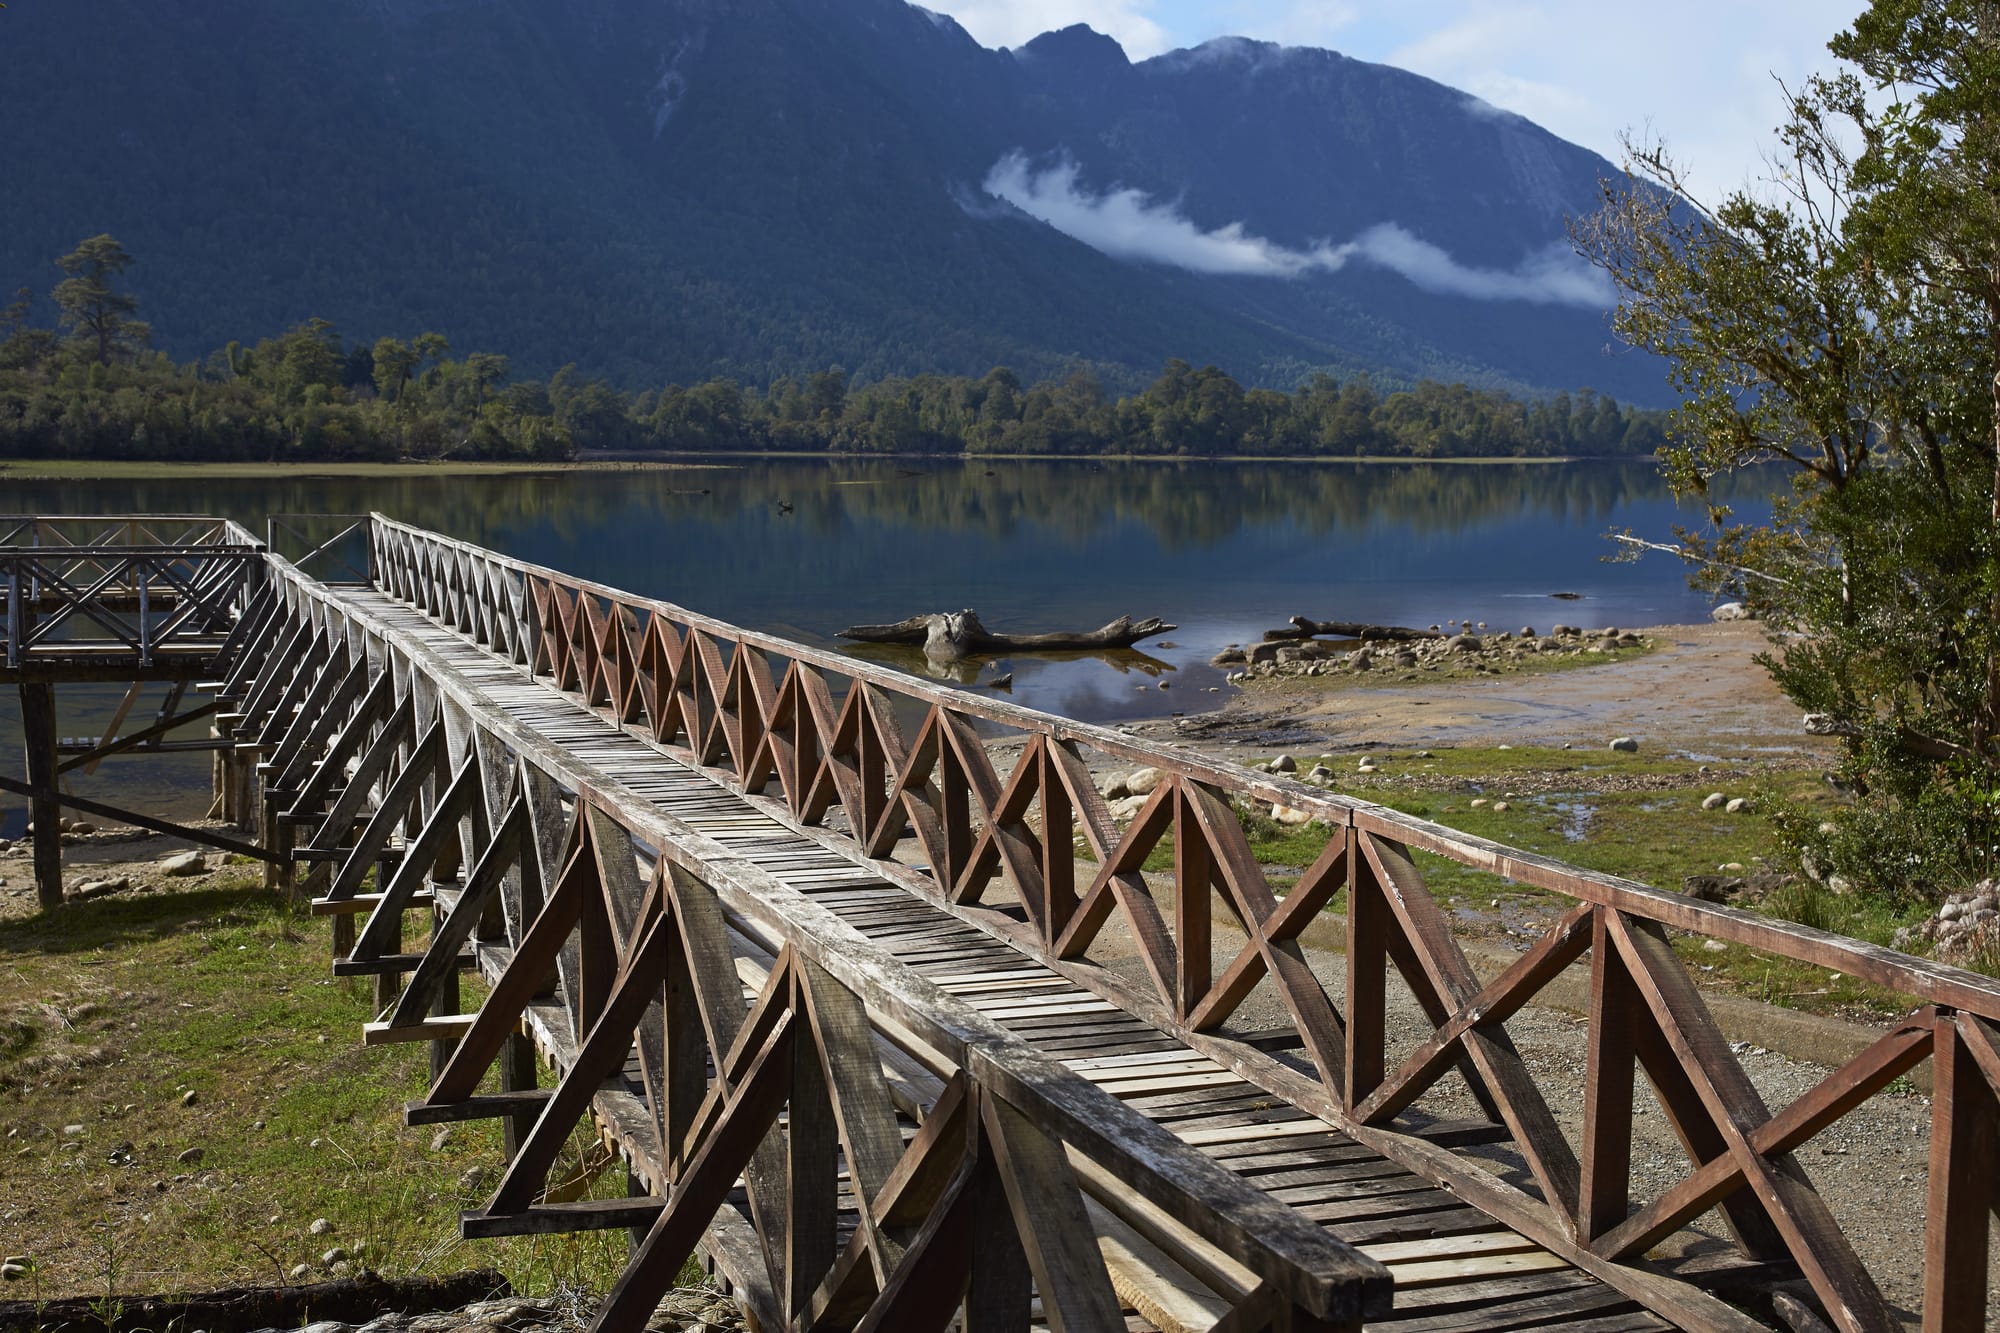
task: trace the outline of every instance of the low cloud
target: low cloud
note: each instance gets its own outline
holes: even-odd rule
[[[1038,169],[1019,152],[1006,155],[989,172],[983,184],[985,192],[1102,253],[1122,260],[1163,264],[1203,274],[1295,278],[1314,272],[1335,272],[1354,261],[1393,271],[1424,291],[1482,300],[1508,300],[1605,308],[1615,303],[1615,294],[1606,278],[1557,243],[1508,270],[1472,268],[1392,222],[1373,226],[1346,243],[1293,248],[1250,233],[1240,221],[1205,231],[1171,203],[1158,201],[1136,188],[1117,188],[1096,194],[1080,186],[1078,165],[1066,159]]]

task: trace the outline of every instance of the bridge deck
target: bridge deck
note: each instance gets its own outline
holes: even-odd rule
[[[498,707],[593,770],[605,787],[621,786],[758,866],[839,917],[901,961],[1306,1218],[1386,1264],[1397,1279],[1394,1314],[1368,1327],[1407,1333],[1511,1329],[1656,1330],[1672,1326],[1617,1291],[1419,1177],[1021,953],[1008,943],[920,898],[827,837],[776,817],[670,751],[624,728],[406,604],[368,587],[335,589],[337,598],[426,648]],[[482,957],[489,976],[497,975],[496,958]]]

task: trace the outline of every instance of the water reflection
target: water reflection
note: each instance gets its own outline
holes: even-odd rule
[[[1164,617],[1180,629],[1143,653],[970,660],[947,679],[976,684],[1010,672],[1015,702],[1100,721],[1202,709],[1226,686],[1207,660],[1226,643],[1251,641],[1294,616],[1420,626],[1460,619],[1506,627],[1644,625],[1700,619],[1709,607],[1666,556],[1610,565],[1608,529],[1659,537],[1700,516],[1676,508],[1651,464],[1267,464],[768,459],[671,469],[603,469],[469,476],[415,469],[389,477],[286,476],[10,481],[3,509],[48,512],[204,512],[231,515],[262,532],[266,514],[384,512],[519,556],[772,633],[836,648],[839,628],[970,606],[993,628],[1019,632],[1096,627],[1121,614]],[[18,712],[11,697],[0,703],[0,744],[18,755]],[[1732,497],[1739,518],[1755,522],[1764,511],[1754,479]],[[927,673],[921,654],[869,649],[869,658]],[[64,716],[65,731],[91,731],[89,718]]]

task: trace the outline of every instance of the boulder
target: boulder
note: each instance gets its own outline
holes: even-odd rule
[[[1724,807],[1725,812],[1729,814],[1738,814],[1743,813],[1749,809],[1749,802],[1747,798],[1741,797],[1735,797],[1727,801]]]
[[[1711,620],[1718,622],[1728,622],[1755,619],[1754,614],[1743,602],[1733,601],[1718,605],[1711,612]]]
[[[1129,773],[1115,773],[1107,775],[1099,780],[1098,787],[1099,794],[1108,801],[1121,799],[1131,794],[1128,784]]]
[[[1609,748],[1615,752],[1636,753],[1639,749],[1639,742],[1633,737],[1625,736],[1615,738],[1609,742]]]
[[[1270,762],[1270,771],[1276,773],[1291,773],[1296,771],[1296,762],[1288,755],[1279,755]]]
[[[1723,792],[1713,792],[1704,798],[1700,807],[1705,811],[1711,811],[1723,808],[1729,799]]]
[[[206,868],[201,852],[196,851],[188,851],[169,857],[160,863],[160,870],[164,875],[177,877],[198,875],[204,872]]]
[[[1446,652],[1461,654],[1479,652],[1483,645],[1478,637],[1468,634],[1457,634],[1446,640],[1444,645]]]
[[[1136,769],[1127,774],[1123,780],[1127,795],[1134,796],[1146,796],[1155,791],[1163,780],[1164,776],[1159,768],[1147,766]]]
[[[1416,652],[1407,649],[1396,652],[1393,659],[1395,665],[1400,668],[1415,668],[1419,663],[1419,658]]]
[[[1252,645],[1247,651],[1248,662],[1252,665],[1277,662],[1281,644],[1265,642]]]
[[[1211,658],[1211,665],[1218,667],[1243,664],[1250,659],[1242,648],[1233,645],[1224,649]]]

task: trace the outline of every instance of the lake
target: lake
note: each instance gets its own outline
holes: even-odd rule
[[[833,647],[843,626],[971,606],[996,631],[1093,628],[1119,615],[1159,616],[1180,627],[1137,653],[1049,660],[1019,658],[960,669],[963,679],[1011,670],[1015,702],[1093,720],[1115,721],[1212,707],[1229,687],[1207,660],[1225,644],[1253,642],[1292,616],[1419,626],[1463,619],[1501,628],[1664,624],[1704,619],[1711,601],[1688,589],[1681,563],[1663,554],[1612,564],[1614,529],[1662,541],[1700,512],[1677,507],[1650,462],[1467,465],[751,459],[698,467],[464,475],[214,477],[8,481],[0,510],[49,513],[198,512],[231,515],[261,533],[268,513],[382,513],[748,627]],[[79,694],[61,727],[75,732],[116,700]],[[18,705],[0,702],[0,744],[18,755]],[[178,784],[205,784],[205,766],[174,764]],[[159,758],[125,761],[128,774],[165,767]],[[882,660],[923,670],[919,654],[892,654]],[[1766,504],[1738,504],[1742,518],[1761,518]]]

